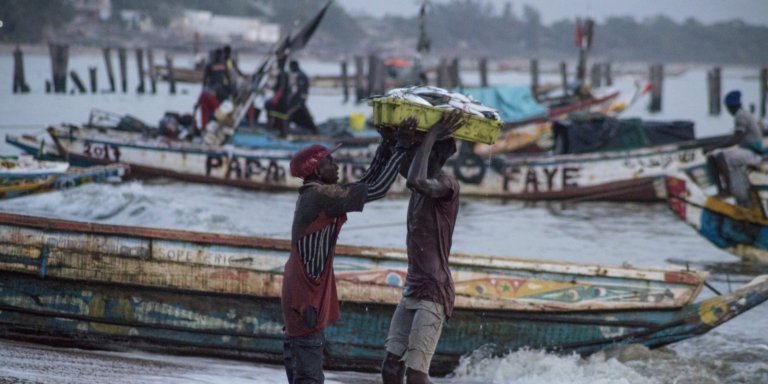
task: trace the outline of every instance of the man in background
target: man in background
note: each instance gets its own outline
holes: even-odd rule
[[[291,88],[290,97],[288,104],[289,121],[308,130],[313,134],[317,134],[318,130],[314,122],[314,120],[306,105],[310,84],[308,76],[300,69],[299,63],[295,60],[291,60],[289,64],[290,74],[290,84]]]
[[[731,194],[739,205],[748,208],[752,206],[749,196],[749,183],[747,175],[748,168],[755,168],[759,166],[762,160],[763,144],[763,133],[759,123],[742,105],[740,91],[734,90],[725,95],[724,102],[725,106],[734,119],[733,134],[716,147],[707,158],[719,195]]]

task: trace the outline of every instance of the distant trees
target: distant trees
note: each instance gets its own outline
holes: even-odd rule
[[[525,25],[525,29],[524,39],[526,48],[530,51],[538,51],[539,45],[540,31],[542,27],[541,20],[541,16],[538,10],[526,4],[523,8],[523,18]]]
[[[45,30],[63,25],[69,22],[74,15],[74,10],[71,4],[66,1],[32,0],[0,0],[0,20],[3,24],[0,30],[0,41],[7,43],[32,43],[41,41]]]
[[[524,5],[517,15],[510,0],[497,7],[484,0],[452,0],[448,2],[432,2],[427,12],[426,30],[432,44],[431,54],[438,56],[485,57],[491,58],[532,57],[555,59],[574,58],[577,52],[574,42],[575,19],[563,19],[545,27],[540,12],[534,6]],[[595,25],[593,55],[610,60],[672,61],[728,63],[768,63],[768,27],[748,25],[738,20],[705,25],[693,19],[679,23],[663,15],[637,21],[632,16],[608,17],[603,23]],[[325,55],[343,55],[393,52],[397,54],[415,53],[419,32],[417,14],[407,17],[382,16],[352,17],[336,4],[332,4],[307,51]],[[217,14],[258,17],[280,24],[287,30],[291,30],[297,22],[311,17],[326,0],[112,0],[114,15],[125,9],[143,11],[151,17],[155,25],[164,26],[184,9],[208,10]],[[64,25],[74,17],[73,0],[0,0],[0,19],[4,24],[0,31],[0,42],[42,42],[45,30]]]

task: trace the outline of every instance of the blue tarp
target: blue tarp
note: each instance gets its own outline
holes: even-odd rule
[[[545,117],[548,111],[546,107],[538,103],[533,96],[529,86],[500,86],[496,87],[465,89],[460,93],[469,95],[486,106],[496,109],[499,113],[502,120],[506,123],[513,122],[517,122],[539,117]]]
[[[315,143],[306,141],[296,142],[287,140],[268,134],[258,133],[260,134],[248,133],[243,133],[237,132],[229,139],[228,144],[238,147],[251,148],[276,149],[289,150],[297,151],[306,146]],[[330,145],[330,144],[323,143],[323,144]]]

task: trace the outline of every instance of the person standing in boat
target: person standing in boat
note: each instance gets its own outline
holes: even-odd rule
[[[203,88],[194,109],[200,108],[201,114],[201,130],[205,130],[208,122],[214,119],[214,113],[229,93],[225,88],[225,83],[229,77],[223,59],[223,49],[215,49],[209,56],[209,62],[205,67],[203,77]]]
[[[300,69],[299,63],[295,60],[291,60],[289,64],[290,76],[291,95],[289,102],[288,113],[290,117],[289,120],[297,125],[309,130],[309,131],[317,135],[318,131],[313,118],[307,107],[306,103],[308,98],[310,84],[308,76]]]
[[[408,384],[430,383],[428,372],[444,323],[452,314],[455,295],[454,285],[449,266],[449,259],[453,232],[459,207],[459,184],[456,179],[441,170],[446,162],[456,151],[456,140],[448,136],[461,126],[461,113],[457,111],[447,115],[429,130],[417,148],[407,173],[407,185],[411,192],[407,215],[407,245],[408,267],[403,295],[393,315],[385,344],[386,356],[382,364],[382,376],[384,384],[402,384],[404,376]]]
[[[763,146],[763,132],[757,120],[747,111],[742,106],[740,91],[734,90],[725,95],[724,102],[725,106],[734,119],[734,132],[728,139],[717,146],[708,157],[708,161],[719,195],[731,194],[739,205],[749,208],[751,204],[749,196],[749,183],[747,175],[748,168],[754,168],[759,166],[762,160]]]
[[[228,80],[230,81],[229,88],[229,94],[236,98],[238,92],[239,84],[247,79],[247,75],[241,71],[234,56],[233,55],[231,45],[225,45],[223,48],[223,61],[226,67],[228,75]]]
[[[221,103],[227,99],[228,99],[231,93],[230,88],[231,81],[229,72],[225,60],[223,48],[218,48],[214,50],[213,58],[210,63],[205,68],[203,83],[209,88],[215,92],[218,102]]]
[[[368,169],[357,183],[339,185],[339,168],[332,155],[338,146],[330,149],[320,145],[312,145],[296,153],[290,163],[290,175],[305,180],[300,188],[294,216],[291,239],[291,253],[285,266],[281,301],[285,326],[286,340],[284,346],[285,365],[289,383],[321,383],[325,380],[322,370],[325,339],[324,329],[340,318],[333,263],[337,238],[349,212],[361,212],[366,203],[384,197],[398,175],[398,171],[407,151],[405,147],[396,145],[400,141],[390,128],[379,127],[383,139],[376,152]],[[416,123],[415,119],[406,119],[397,131],[410,132]]]
[[[288,114],[288,101],[290,97],[290,90],[289,77],[285,70],[285,62],[288,56],[283,53],[278,56],[274,83],[272,97],[265,102],[265,109],[267,112],[267,126],[268,130],[274,130],[278,132],[281,137],[287,137],[288,123],[290,117]]]

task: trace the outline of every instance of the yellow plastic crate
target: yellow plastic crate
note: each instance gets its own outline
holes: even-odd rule
[[[450,112],[439,108],[412,103],[404,100],[383,98],[370,100],[369,105],[373,106],[373,120],[375,125],[383,125],[396,126],[409,117],[415,117],[418,123],[417,130],[426,131],[440,119],[443,114]],[[492,144],[496,141],[502,125],[502,121],[491,120],[476,115],[464,114],[465,124],[451,135],[455,138],[485,144]]]

